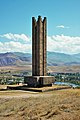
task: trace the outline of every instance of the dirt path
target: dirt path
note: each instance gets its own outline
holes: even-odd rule
[[[17,91],[13,90],[15,91],[0,91],[0,98],[6,98],[4,99],[9,98],[7,99],[11,98],[9,99],[14,98],[26,98],[35,97],[33,98],[40,97],[49,97],[53,95],[48,93],[48,92],[44,94],[45,93],[32,92],[26,91],[22,91],[18,90],[20,91],[16,90]]]

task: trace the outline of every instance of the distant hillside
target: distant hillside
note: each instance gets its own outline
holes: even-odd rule
[[[31,55],[27,53],[26,54],[24,53],[20,53],[16,52],[12,53],[7,52],[9,53],[1,53],[0,56],[0,66],[7,66],[18,65],[22,65],[31,64]]]
[[[51,52],[47,52],[47,54],[48,64],[52,66],[55,65],[53,66],[62,65],[71,65],[80,64],[80,54],[68,55],[69,54],[59,53]]]
[[[65,66],[74,65],[80,65],[80,54],[68,55],[69,54],[59,53],[51,52],[47,52],[47,62],[49,66],[56,66],[67,65]],[[0,66],[9,66],[18,65],[16,66],[31,64],[31,58],[32,60],[31,56],[32,57],[30,53],[22,53],[18,52],[10,53],[12,52],[8,52],[6,53],[1,53],[0,56]]]

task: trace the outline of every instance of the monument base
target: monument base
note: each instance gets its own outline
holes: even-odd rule
[[[53,84],[55,82],[55,78],[52,76],[25,76],[24,79],[24,83],[31,87],[39,87],[48,86],[52,86],[52,82]]]

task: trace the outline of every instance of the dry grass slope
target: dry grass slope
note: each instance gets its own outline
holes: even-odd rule
[[[72,66],[48,66],[48,68],[47,68],[49,72],[79,72],[80,70],[80,66],[78,65],[74,65]],[[14,72],[17,71],[31,71],[32,70],[31,65],[24,65],[20,66],[8,66],[0,67],[0,71],[5,71],[3,72],[8,71]]]
[[[76,89],[69,89],[65,90],[55,91],[50,92],[38,93],[32,93],[20,91],[4,91],[0,92],[0,120],[80,120],[80,90]]]

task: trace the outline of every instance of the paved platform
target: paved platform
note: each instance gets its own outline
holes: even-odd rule
[[[7,86],[7,89],[10,90],[23,90],[28,91],[39,92],[43,92],[52,91],[56,90],[67,89],[71,88],[71,86],[63,86],[53,85],[49,87],[46,87],[34,88],[23,85],[24,86]]]

